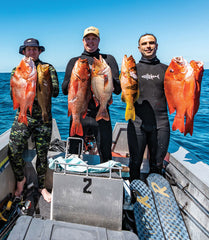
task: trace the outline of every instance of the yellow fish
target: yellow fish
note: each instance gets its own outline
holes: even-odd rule
[[[131,56],[127,58],[127,55],[125,55],[122,61],[120,80],[122,90],[122,94],[121,97],[122,101],[126,103],[126,107],[125,118],[126,121],[130,119],[135,120],[135,109],[134,104],[137,100],[139,96],[139,83],[137,75],[136,66],[136,64],[134,59],[131,54]]]

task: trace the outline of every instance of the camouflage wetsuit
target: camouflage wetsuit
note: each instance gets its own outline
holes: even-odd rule
[[[41,189],[45,188],[45,176],[47,168],[47,155],[51,138],[52,128],[52,121],[51,108],[49,115],[49,122],[42,122],[42,112],[40,107],[38,103],[37,94],[33,104],[32,113],[32,117],[28,110],[27,114],[28,126],[23,123],[18,123],[19,109],[18,110],[13,124],[11,130],[8,149],[8,154],[13,171],[15,175],[17,181],[22,181],[24,177],[24,167],[25,163],[22,156],[24,149],[27,144],[28,138],[32,135],[35,142],[36,152],[37,152],[36,169],[37,171],[39,188]],[[59,86],[58,79],[56,71],[52,65],[49,65],[49,70],[53,87],[52,94],[53,97],[57,97],[59,93]],[[35,62],[36,67],[39,64],[46,64],[39,60]],[[11,74],[12,77],[16,68],[14,68]]]

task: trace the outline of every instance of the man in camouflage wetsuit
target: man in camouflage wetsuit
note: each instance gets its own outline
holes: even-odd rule
[[[32,135],[35,142],[36,150],[37,154],[36,167],[38,178],[39,190],[42,195],[47,202],[51,202],[51,194],[47,190],[45,186],[45,176],[47,168],[47,155],[51,138],[52,128],[52,121],[51,108],[48,114],[49,120],[45,122],[42,119],[42,113],[41,108],[38,103],[37,94],[33,104],[32,113],[32,117],[28,110],[27,114],[28,126],[23,123],[18,122],[19,110],[18,110],[13,124],[11,130],[9,143],[8,154],[13,171],[17,181],[17,188],[15,192],[15,196],[20,196],[23,190],[24,185],[26,181],[26,177],[24,175],[24,169],[25,163],[22,157],[23,152],[28,139]],[[37,67],[38,64],[46,64],[39,60],[39,55],[46,49],[42,46],[39,46],[39,41],[32,38],[30,38],[24,41],[24,45],[20,46],[19,53],[27,57],[31,57]],[[51,78],[52,86],[52,96],[57,97],[59,93],[59,86],[58,79],[56,71],[53,66],[49,64],[49,70]],[[13,76],[16,68],[14,68],[11,74],[11,78]]]

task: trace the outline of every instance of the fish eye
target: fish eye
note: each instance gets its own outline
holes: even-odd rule
[[[170,69],[170,72],[173,73],[175,71],[172,69]]]

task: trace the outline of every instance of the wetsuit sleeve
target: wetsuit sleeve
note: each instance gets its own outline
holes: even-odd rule
[[[62,84],[62,91],[64,95],[67,95],[68,93],[68,86],[70,81],[72,70],[76,61],[79,58],[72,58],[68,63],[66,68],[64,80]]]
[[[165,73],[168,67],[168,65],[164,64],[162,64],[162,67],[164,71]]]
[[[59,93],[59,85],[57,73],[55,69],[51,64],[49,67],[49,70],[52,82],[52,95],[53,97],[57,97]]]
[[[114,90],[113,92],[118,95],[121,93],[121,87],[119,77],[119,68],[117,63],[114,57],[110,55],[109,56],[109,60],[110,58],[109,64],[111,68],[113,80]]]

